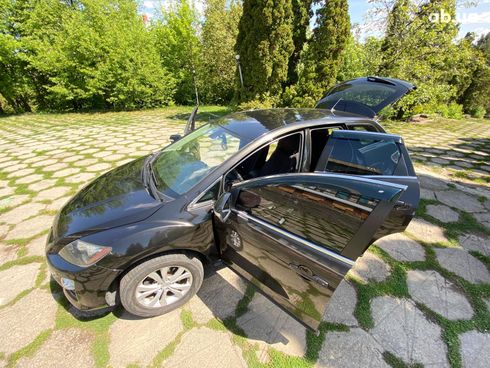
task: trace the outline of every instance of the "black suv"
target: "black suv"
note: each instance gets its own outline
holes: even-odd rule
[[[375,120],[376,113],[415,87],[406,82],[385,78],[369,77],[346,82],[336,87],[313,109],[272,109],[233,113],[203,126],[156,153],[136,160],[103,175],[85,187],[67,203],[55,219],[47,244],[46,253],[51,272],[73,305],[83,310],[112,306],[120,302],[128,312],[141,316],[160,315],[181,306],[198,291],[203,280],[203,262],[220,258],[240,275],[253,282],[265,295],[312,329],[317,329],[329,298],[353,264],[376,239],[392,233],[403,231],[413,217],[419,201],[419,184],[408,153],[400,136],[387,134]]]

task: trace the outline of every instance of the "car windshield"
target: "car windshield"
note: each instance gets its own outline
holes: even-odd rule
[[[249,141],[224,128],[219,125],[212,125],[208,124],[187,135],[180,140],[164,149],[155,160],[152,167],[155,175],[156,183],[158,190],[163,193],[171,196],[180,195],[186,192],[201,180],[215,168],[220,165],[246,145]]]

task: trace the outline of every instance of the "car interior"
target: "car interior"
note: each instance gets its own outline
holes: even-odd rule
[[[285,137],[260,149],[243,161],[228,174],[225,181],[229,183],[265,176],[288,173],[297,171],[300,157],[301,138],[301,134],[297,133]]]

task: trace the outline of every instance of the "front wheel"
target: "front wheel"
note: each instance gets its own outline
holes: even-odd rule
[[[190,298],[196,294],[202,284],[204,272],[202,263],[198,258],[183,254],[169,254],[146,261],[131,270],[121,279],[120,288],[120,295],[121,303],[128,312],[141,317],[150,317],[165,314],[185,304]]]

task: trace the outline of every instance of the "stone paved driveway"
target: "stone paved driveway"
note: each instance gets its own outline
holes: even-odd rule
[[[43,367],[126,367],[130,366],[183,367],[289,367],[418,366],[487,367],[490,360],[490,193],[489,182],[490,124],[481,122],[438,122],[419,124],[388,124],[389,131],[402,132],[417,162],[423,189],[423,200],[418,214],[405,233],[393,235],[379,241],[360,259],[337,290],[325,315],[320,334],[312,334],[227,269],[215,266],[206,268],[207,279],[198,295],[182,308],[167,315],[151,319],[138,319],[119,310],[94,317],[79,314],[68,306],[55,284],[50,282],[43,257],[45,239],[53,217],[66,200],[82,186],[103,172],[167,144],[169,135],[181,131],[185,109],[174,108],[147,112],[74,115],[30,115],[0,119],[0,366]]]

